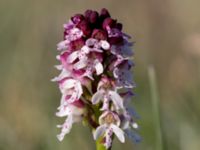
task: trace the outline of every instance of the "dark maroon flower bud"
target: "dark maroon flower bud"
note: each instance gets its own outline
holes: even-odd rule
[[[73,105],[79,108],[82,108],[86,105],[82,102],[84,101],[78,100],[80,101],[76,101],[72,103]]]
[[[93,24],[97,22],[99,16],[98,12],[94,11],[93,10],[90,14],[89,18],[89,22]]]
[[[112,44],[122,44],[123,42],[123,37],[122,36],[118,36],[116,37],[110,37],[109,39],[109,43]]]
[[[111,18],[106,18],[103,22],[103,26],[102,24],[103,29],[106,29],[107,25],[108,26],[111,28],[115,27],[116,23],[116,20],[114,20]]]
[[[81,14],[77,14],[75,15],[72,17],[71,16],[71,20],[72,20],[74,24],[78,24],[79,23],[86,18]]]
[[[79,50],[84,46],[85,42],[83,38],[81,38],[74,41],[71,41],[69,46],[70,50]]]
[[[66,30],[65,29],[63,36],[64,41],[66,38],[65,38],[67,34],[68,34]]]
[[[102,8],[101,11],[100,15],[103,19],[104,18],[110,17],[110,15],[107,9],[106,8]]]
[[[121,31],[123,27],[124,26],[120,23],[117,23],[115,27],[116,28]]]
[[[89,20],[90,16],[93,11],[91,10],[86,10],[84,14],[85,14],[85,18]]]
[[[91,30],[89,22],[85,20],[83,20],[76,26],[80,29],[81,29],[85,36],[90,36],[91,32]]]
[[[105,30],[98,29],[94,29],[92,33],[92,38],[94,38],[100,40],[106,40],[107,38],[107,32],[103,31]]]

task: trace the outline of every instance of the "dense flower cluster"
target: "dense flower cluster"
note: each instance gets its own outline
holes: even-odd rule
[[[88,10],[83,14],[76,14],[70,19],[68,23],[64,24],[64,39],[57,46],[57,48],[60,53],[57,57],[61,64],[56,66],[57,69],[61,71],[60,75],[51,80],[58,82],[60,90],[62,94],[61,102],[56,115],[60,117],[67,117],[63,125],[57,126],[61,128],[61,132],[57,137],[61,142],[66,134],[70,132],[73,123],[82,121],[86,122],[93,130],[93,135],[95,140],[102,139],[102,142],[107,149],[112,145],[113,133],[123,143],[125,140],[125,135],[134,140],[138,141],[141,138],[133,131],[139,127],[135,121],[137,115],[133,109],[129,108],[129,102],[133,94],[132,89],[135,85],[133,81],[131,69],[133,65],[132,59],[133,53],[131,49],[132,43],[129,42],[130,36],[122,32],[122,24],[117,22],[117,20],[112,19],[108,11],[104,7],[100,13],[92,10]]]

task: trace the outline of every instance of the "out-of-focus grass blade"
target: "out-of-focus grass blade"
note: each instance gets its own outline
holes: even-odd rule
[[[162,130],[160,116],[160,104],[158,92],[156,80],[156,76],[154,67],[153,66],[149,66],[148,68],[148,72],[149,78],[150,88],[152,104],[153,114],[153,118],[155,122],[156,132],[156,148],[157,150],[161,150],[165,149],[163,147]]]

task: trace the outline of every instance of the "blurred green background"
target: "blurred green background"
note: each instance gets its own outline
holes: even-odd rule
[[[133,104],[141,117],[139,123],[141,127],[140,131],[143,141],[138,144],[132,144],[128,139],[125,144],[120,144],[116,139],[114,142],[113,150],[162,150],[157,147],[159,140],[156,133],[162,132],[162,149],[167,150],[200,150],[200,91],[200,15],[200,0],[87,0],[0,0],[0,101],[0,150],[95,150],[95,144],[89,129],[79,124],[73,126],[71,133],[61,143],[56,139],[56,135],[61,131],[56,128],[56,124],[63,123],[64,119],[56,118],[55,113],[60,101],[60,93],[55,83],[50,82],[51,78],[58,74],[53,65],[58,64],[55,58],[57,53],[56,49],[56,45],[62,38],[63,30],[62,25],[74,14],[78,12],[84,12],[87,8],[99,10],[104,7],[109,9],[113,17],[124,23],[124,31],[133,36],[133,39],[136,43],[134,49],[136,66],[134,69],[134,74],[137,87],[135,90],[136,96],[133,100]],[[151,88],[148,75],[148,66],[153,65],[155,69],[157,86],[160,103],[160,111],[161,131],[158,127],[155,117],[153,102],[151,96]]]

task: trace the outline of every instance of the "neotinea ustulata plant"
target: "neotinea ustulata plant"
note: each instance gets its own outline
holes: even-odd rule
[[[57,126],[61,129],[61,133],[57,136],[58,140],[62,141],[65,135],[69,133],[74,123],[82,122],[90,127],[98,150],[111,149],[113,138],[116,136],[123,144],[125,141],[125,136],[137,142],[140,138],[136,131],[138,128],[138,124],[134,121],[137,119],[137,115],[129,103],[133,95],[134,95],[132,90],[135,86],[133,79],[133,73],[131,70],[134,65],[133,60],[132,62],[133,54],[132,47],[133,43],[129,41],[131,37],[123,32],[122,31],[122,24],[113,19],[107,9],[104,8],[99,12],[91,10],[86,10],[84,14],[75,14],[64,26],[64,39],[56,46],[60,54],[56,57],[59,61],[61,63],[55,67],[62,72],[52,80],[57,82],[62,95],[60,105],[56,114],[59,117],[66,117],[64,124]]]

